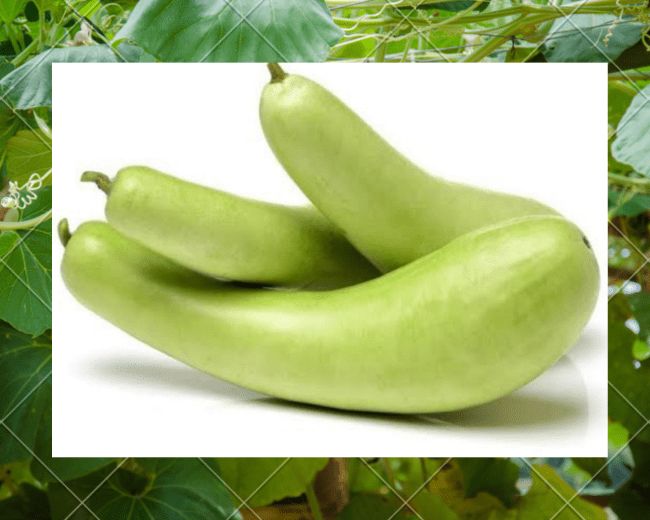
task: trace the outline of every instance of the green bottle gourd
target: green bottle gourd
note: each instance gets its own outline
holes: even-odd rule
[[[96,183],[108,196],[105,211],[108,222],[122,233],[164,256],[205,275],[255,284],[326,289],[353,284],[378,276],[379,272],[313,207],[291,207],[242,197],[182,180],[145,166],[129,166],[120,170],[113,180],[100,172],[85,172],[82,181]]]
[[[382,271],[390,271],[445,245],[455,238],[479,228],[520,216],[558,214],[554,210],[534,200],[448,181],[428,174],[396,150],[339,99],[317,83],[299,75],[286,74],[276,64],[270,65],[273,78],[265,87],[261,96],[260,117],[263,130],[270,147],[286,171],[317,208],[333,223],[344,232],[349,241]]]
[[[62,264],[62,277],[70,292],[86,307],[145,343],[189,365],[233,383],[283,399],[343,409],[380,412],[421,413],[455,410],[491,401],[512,392],[541,374],[575,343],[592,312],[598,292],[598,271],[594,255],[582,233],[572,224],[559,217],[528,217],[474,231],[407,265],[381,277],[354,286],[325,292],[292,292],[240,287],[200,276],[133,242],[103,222],[83,223],[71,237],[63,221],[59,232],[66,246]]]

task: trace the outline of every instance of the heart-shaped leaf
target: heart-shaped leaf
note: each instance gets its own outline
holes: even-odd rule
[[[52,351],[50,334],[34,338],[17,331],[0,321],[0,397],[0,416],[12,433],[5,435],[0,443],[0,464],[29,459],[38,439],[51,437],[51,359]]]
[[[238,0],[216,0],[209,2],[198,0],[141,0],[136,6],[125,25],[116,36],[116,41],[125,38],[133,41],[155,57],[166,62],[256,62],[323,61],[327,56],[331,46],[341,38],[342,32],[334,23],[323,0],[303,0],[297,1],[275,0]]]
[[[634,98],[619,123],[617,129],[616,138],[612,145],[612,154],[616,160],[631,166],[638,172],[650,177],[650,132],[650,88],[650,84],[640,91]]]

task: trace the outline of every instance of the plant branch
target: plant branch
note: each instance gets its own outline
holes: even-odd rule
[[[307,487],[305,491],[309,507],[313,516],[314,520],[324,520],[324,518],[320,506],[319,502],[314,489],[313,483],[310,483]]]
[[[629,177],[629,176],[608,172],[608,179],[610,184],[628,187],[633,189],[638,192],[650,193],[650,179],[648,178]]]
[[[37,226],[43,222],[49,220],[52,216],[52,210],[50,209],[45,213],[37,217],[27,220],[15,222],[6,222],[0,221],[0,231],[13,230],[18,230],[32,228]]]

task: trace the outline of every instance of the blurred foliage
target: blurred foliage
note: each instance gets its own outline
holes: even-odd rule
[[[10,181],[24,183],[32,172],[45,173],[51,166],[51,63],[59,61],[86,62],[196,61],[204,56],[208,60],[271,59],[268,48],[254,43],[268,38],[280,58],[306,60],[337,59],[389,61],[434,61],[486,59],[494,61],[552,60],[604,61],[603,53],[616,60],[638,45],[648,24],[647,3],[617,1],[581,6],[571,17],[597,44],[587,46],[575,27],[567,27],[560,12],[541,1],[526,5],[506,0],[403,1],[399,6],[384,1],[306,0],[300,5],[279,0],[267,1],[254,17],[265,29],[256,35],[220,2],[174,1],[178,13],[190,12],[201,24],[201,32],[192,33],[190,16],[156,17],[170,2],[123,0],[2,0],[0,6],[0,190]],[[540,520],[574,518],[576,510],[585,520],[605,518],[605,505],[622,520],[650,518],[650,431],[642,429],[650,412],[647,394],[650,324],[650,277],[646,260],[650,250],[650,183],[648,167],[649,107],[647,103],[649,68],[613,74],[609,82],[609,261],[610,311],[609,315],[610,389],[609,458],[543,459],[456,459],[404,458],[350,459],[339,477],[350,497],[338,519],[396,519]],[[168,518],[172,519],[241,518],[236,511],[248,497],[251,508],[280,503],[305,505],[326,459],[292,459],[266,483],[281,461],[274,459],[64,459],[51,457],[51,341],[48,278],[51,272],[50,229],[39,229],[29,244],[31,257],[22,249],[15,250],[11,265],[34,281],[33,292],[5,292],[8,284],[0,284],[0,460],[0,519],[11,520]],[[50,193],[45,186],[38,203],[25,211],[24,219],[50,207]],[[19,232],[0,232],[0,247],[10,248]],[[197,47],[196,37],[209,33],[208,48]],[[172,30],[181,34],[173,46],[168,42]],[[206,16],[220,7],[227,16]],[[296,15],[306,16],[304,24],[293,24]],[[16,314],[16,308],[31,308],[30,313]],[[219,49],[220,35],[227,44]],[[270,12],[280,17],[271,23]],[[10,279],[0,265],[0,275]]]

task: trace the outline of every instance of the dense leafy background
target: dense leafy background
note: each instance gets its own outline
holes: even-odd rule
[[[0,6],[0,190],[6,190],[9,180],[24,184],[32,173],[45,174],[51,166],[51,63],[59,62],[298,60],[455,61],[483,59],[493,61],[612,61],[609,110],[610,320],[609,328],[610,414],[610,459],[353,459],[338,462],[321,459],[52,459],[51,454],[51,221],[32,228],[0,231],[0,518],[6,520],[184,518],[274,518],[273,511],[285,511],[283,518],[304,518],[304,512],[343,519],[399,519],[547,520],[555,514],[557,519],[604,519],[607,512],[624,520],[650,517],[650,429],[644,427],[650,412],[647,390],[650,379],[650,268],[646,264],[650,248],[650,102],[650,69],[644,36],[648,27],[648,3],[622,0],[581,6],[569,16],[543,1],[524,4],[507,0],[403,0],[398,6],[381,0],[323,0],[236,2],[241,14],[249,14],[247,23],[223,1],[175,0],[114,1],[86,0],[2,0]],[[25,221],[51,208],[50,177],[38,191],[36,201],[13,218]],[[10,215],[0,209],[0,225]]]

